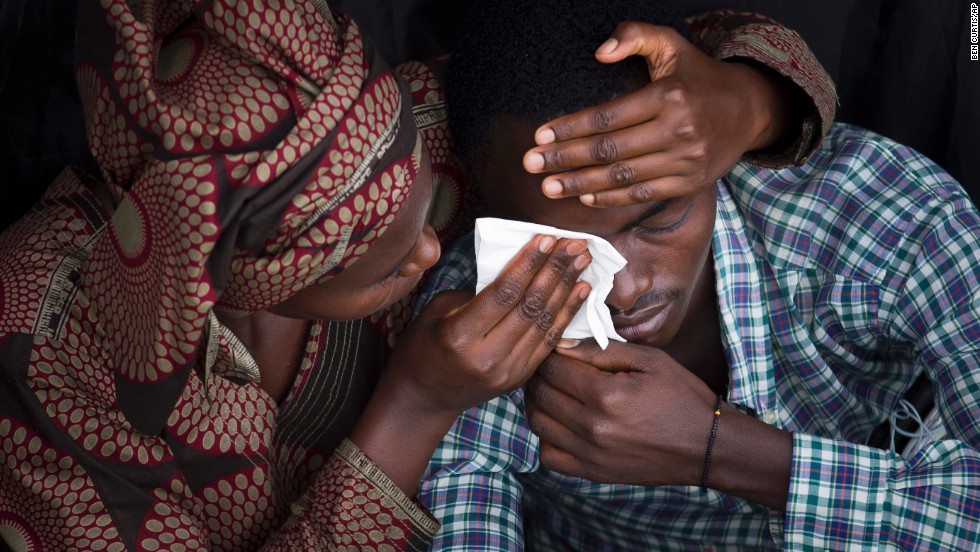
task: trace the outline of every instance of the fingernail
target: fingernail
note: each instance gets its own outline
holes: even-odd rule
[[[544,145],[552,143],[556,140],[556,136],[554,131],[550,128],[545,128],[538,131],[535,137],[536,143],[540,145]]]
[[[612,52],[618,45],[618,40],[614,38],[610,38],[599,47],[596,53],[599,54],[608,54]]]
[[[577,255],[585,250],[587,246],[579,241],[570,241],[566,247],[566,252],[571,256]]]
[[[581,340],[577,339],[561,338],[557,344],[557,348],[573,348],[577,346],[581,343]]]
[[[545,161],[543,156],[539,153],[532,153],[527,155],[524,162],[526,170],[533,171],[538,171],[544,168]]]
[[[563,190],[563,186],[561,182],[557,180],[546,180],[543,185],[543,190],[546,196],[553,197],[559,197]]]
[[[579,256],[573,261],[573,265],[577,270],[581,270],[585,268],[591,261],[591,256],[583,254]]]
[[[544,236],[539,242],[539,250],[542,252],[547,253],[551,251],[554,247],[556,243],[556,238],[549,236]]]
[[[595,197],[594,194],[585,194],[580,196],[580,201],[584,204],[590,206],[594,205],[595,201]]]

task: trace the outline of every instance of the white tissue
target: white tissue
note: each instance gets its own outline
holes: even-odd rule
[[[535,234],[553,235],[557,238],[571,238],[585,240],[593,260],[579,278],[591,284],[591,291],[585,303],[565,330],[563,337],[573,339],[583,339],[594,337],[603,350],[607,347],[610,338],[625,342],[616,332],[605,300],[613,286],[614,275],[626,265],[626,259],[605,239],[587,233],[568,231],[543,225],[497,218],[478,218],[476,222],[475,245],[477,268],[477,293],[494,280],[502,269]]]

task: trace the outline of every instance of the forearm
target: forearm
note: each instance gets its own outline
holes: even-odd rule
[[[792,146],[799,137],[805,115],[812,104],[809,98],[791,81],[762,64],[744,58],[721,65],[726,72],[726,81],[733,83],[732,89],[740,96],[739,103],[743,108],[739,114],[745,121],[741,126],[749,133],[752,138],[747,152],[784,151]]]

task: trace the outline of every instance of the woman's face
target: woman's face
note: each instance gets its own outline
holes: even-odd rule
[[[436,263],[440,254],[440,246],[434,231],[425,221],[432,196],[433,179],[427,151],[423,151],[416,181],[412,185],[405,201],[387,229],[361,257],[338,275],[325,282],[306,288],[284,302],[269,309],[273,313],[291,318],[337,320],[350,320],[362,318],[391,305],[413,290],[426,270]]]

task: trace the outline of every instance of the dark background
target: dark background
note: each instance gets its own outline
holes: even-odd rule
[[[840,100],[837,119],[870,128],[915,148],[939,163],[963,184],[975,202],[980,205],[980,62],[969,61],[969,4],[968,0],[829,0],[821,2],[789,2],[785,0],[693,0],[676,3],[686,15],[723,7],[765,14],[800,32],[838,85]],[[85,145],[84,124],[72,73],[75,2],[48,0],[0,0],[0,188],[4,196],[0,204],[0,230],[25,211],[66,163],[77,163],[93,167]],[[355,17],[388,60],[395,63],[411,59],[423,59],[449,50],[454,28],[465,2],[445,0],[337,0],[331,4]]]

